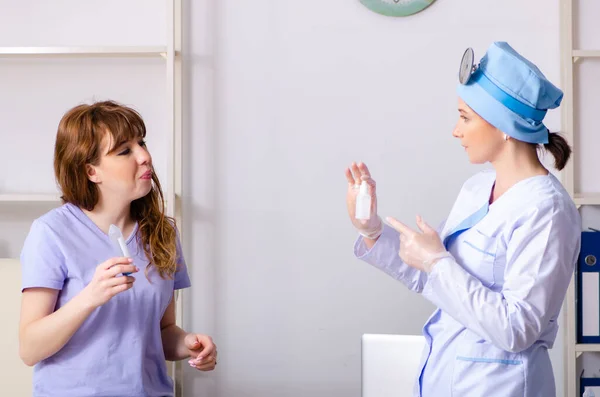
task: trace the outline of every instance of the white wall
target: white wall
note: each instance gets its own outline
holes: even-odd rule
[[[417,212],[434,224],[445,217],[463,180],[480,168],[469,165],[458,143],[450,135],[456,119],[455,89],[458,63],[466,46],[473,46],[479,58],[493,40],[505,40],[536,62],[552,81],[560,84],[558,1],[457,2],[439,1],[422,13],[406,19],[392,19],[373,14],[356,1],[217,1],[190,2],[188,55],[190,128],[187,237],[188,258],[193,260],[195,287],[188,296],[186,310],[193,328],[210,330],[219,345],[220,358],[217,376],[186,377],[188,389],[209,396],[329,396],[360,396],[360,334],[369,332],[392,333],[419,333],[433,306],[351,255],[354,233],[346,215],[344,167],[354,160],[367,161],[377,181],[382,215],[394,215],[410,223]],[[562,392],[562,338],[553,353],[558,389]],[[559,111],[548,116],[548,126],[557,131],[560,125]]]
[[[360,396],[360,335],[364,333],[418,333],[434,307],[396,282],[351,255],[355,235],[346,214],[344,168],[352,161],[367,161],[378,183],[381,214],[395,216],[411,223],[418,212],[433,224],[440,222],[448,212],[463,180],[481,168],[470,165],[451,133],[456,119],[456,82],[458,62],[466,46],[473,46],[479,59],[493,40],[505,40],[538,64],[551,80],[560,83],[558,1],[453,2],[439,0],[421,14],[399,20],[374,14],[356,1],[278,1],[186,0],[186,151],[184,244],[194,286],[185,297],[187,328],[213,335],[220,349],[218,371],[204,375],[185,368],[186,395],[218,397],[299,396],[356,397]],[[27,190],[26,180],[46,191],[53,188],[52,171],[36,164],[51,165],[53,139],[60,114],[72,105],[92,97],[110,97],[137,105],[153,130],[149,143],[158,164],[164,163],[161,129],[166,121],[161,113],[163,84],[161,63],[120,61],[33,62],[0,60],[0,191]],[[56,2],[0,0],[0,45],[164,44],[164,5],[162,0],[121,2],[64,0]],[[46,208],[1,205],[0,256],[17,256],[30,221]],[[552,353],[558,388],[562,392],[562,336]],[[548,115],[548,125],[556,131],[560,125],[559,111]],[[9,147],[7,143],[17,132],[36,139],[19,138]]]

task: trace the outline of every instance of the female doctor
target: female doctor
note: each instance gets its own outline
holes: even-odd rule
[[[367,166],[353,163],[346,173],[348,184],[347,202],[349,215],[360,236],[354,248],[357,257],[385,272],[435,304],[437,308],[423,328],[426,343],[413,395],[422,397],[461,396],[512,397],[555,396],[553,373],[548,351],[553,345],[558,329],[557,318],[579,254],[581,226],[580,217],[572,200],[561,184],[540,162],[536,151],[542,147],[551,153],[559,170],[565,166],[571,151],[566,141],[546,128],[542,122],[547,109],[559,107],[563,93],[545,78],[537,67],[503,41],[492,44],[476,68],[472,68],[472,51],[468,50],[463,58],[458,89],[459,119],[453,133],[465,149],[472,163],[492,163],[494,170],[480,172],[465,182],[447,219],[437,231],[417,216],[417,231],[390,217],[386,226],[377,213],[376,188]],[[371,214],[368,220],[355,220],[356,187],[366,180],[372,198]]]

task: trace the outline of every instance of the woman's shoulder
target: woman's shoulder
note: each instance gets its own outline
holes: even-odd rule
[[[67,203],[58,207],[51,209],[33,221],[33,226],[43,229],[49,229],[58,232],[67,229],[72,229],[77,218],[75,213],[76,207],[69,203]]]

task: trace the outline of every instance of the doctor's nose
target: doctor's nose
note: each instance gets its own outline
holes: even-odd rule
[[[454,131],[453,129],[452,135],[456,138],[461,138],[462,136],[462,135],[459,130],[458,126],[455,126]]]

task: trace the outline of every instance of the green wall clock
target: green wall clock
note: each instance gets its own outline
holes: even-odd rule
[[[368,8],[373,11],[386,16],[399,17],[412,15],[423,10],[432,4],[436,0],[360,0],[361,3]]]

